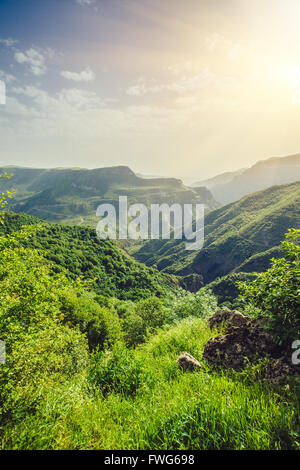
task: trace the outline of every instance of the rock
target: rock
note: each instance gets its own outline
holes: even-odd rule
[[[204,367],[192,356],[186,352],[184,352],[177,358],[177,362],[178,362],[180,367],[185,371],[192,371],[198,369],[204,369]]]
[[[254,319],[246,316],[236,310],[224,309],[222,310],[218,310],[209,320],[209,325],[211,330],[216,329],[220,331],[224,328],[225,332],[229,332],[233,328],[244,327],[255,328],[262,327],[266,326],[267,321],[266,318],[258,318]]]
[[[265,329],[267,322],[265,317],[254,319],[249,318],[237,311],[225,309],[217,311],[209,320],[210,329],[224,330],[224,334],[218,336],[209,340],[204,347],[203,359],[207,361],[210,365],[219,366],[226,369],[230,368],[239,371],[244,368],[247,364],[256,362],[260,359],[268,359],[261,370],[262,378],[275,385],[280,385],[286,382],[288,376],[300,377],[300,368],[295,366],[291,362],[291,358],[282,356],[282,352],[279,347],[275,342],[270,331]]]
[[[278,355],[278,348],[270,334],[261,328],[253,328],[246,326],[232,328],[227,334],[221,335],[211,339],[206,343],[204,348],[203,359],[207,360],[209,364],[237,370],[241,370],[246,364],[260,358],[264,358],[268,355]]]
[[[300,377],[300,370],[299,366],[293,365],[290,359],[291,358],[281,357],[276,359],[274,358],[269,359],[263,372],[263,377],[274,385],[281,385],[287,382],[286,381],[287,377]]]
[[[216,329],[220,331],[221,329],[231,327],[235,327],[246,326],[250,319],[238,311],[234,310],[225,309],[219,310],[209,319],[209,325],[211,330]]]

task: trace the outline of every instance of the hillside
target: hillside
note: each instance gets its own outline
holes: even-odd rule
[[[245,170],[245,168],[239,170],[231,172],[226,172],[221,174],[214,177],[203,180],[198,181],[192,184],[192,187],[199,187],[203,186],[208,188],[209,190],[214,188],[219,185],[230,183],[235,177],[242,174]]]
[[[98,205],[102,203],[111,203],[116,205],[120,196],[128,196],[128,203],[143,203],[148,206],[152,203],[203,203],[209,211],[219,206],[206,188],[187,188],[180,180],[172,178],[164,178],[144,179],[136,176],[134,172],[125,166],[102,168],[92,170],[82,169],[35,169],[16,167],[0,167],[0,173],[7,172],[12,173],[13,177],[3,183],[3,190],[15,189],[16,193],[14,197],[10,202],[10,208],[16,212],[24,212],[48,221],[82,225],[95,226],[97,220],[95,215]]]
[[[92,286],[97,294],[112,296],[117,298],[134,300],[140,298],[145,298],[151,294],[161,298],[168,291],[176,290],[176,285],[170,276],[166,276],[151,268],[145,266],[131,258],[125,253],[112,241],[103,241],[98,239],[94,230],[86,227],[64,226],[56,224],[50,225],[25,214],[17,214],[6,212],[3,222],[0,226],[0,236],[5,233],[11,234],[19,230],[25,225],[39,225],[37,232],[28,241],[22,242],[24,246],[37,249],[44,257],[55,265],[55,272],[67,272],[68,278],[75,279],[81,277],[86,280],[93,281]]]
[[[238,201],[209,213],[205,219],[205,242],[202,250],[195,252],[187,252],[183,242],[157,240],[148,242],[134,254],[135,258],[151,266],[155,265],[161,271],[175,274],[184,275],[195,273],[202,276],[204,284],[208,284],[218,278],[233,272],[242,272],[262,271],[268,267],[268,260],[273,256],[280,257],[278,246],[289,228],[300,228],[300,217],[299,213],[300,197],[300,182],[276,186],[267,189],[244,197]]]
[[[242,197],[253,192],[267,188],[274,185],[290,183],[300,180],[300,154],[279,158],[272,158],[258,162],[249,168],[235,172],[227,173],[220,175],[205,181],[200,181],[198,184],[202,186],[206,186],[211,192],[216,200],[222,204],[227,204],[236,201]]]

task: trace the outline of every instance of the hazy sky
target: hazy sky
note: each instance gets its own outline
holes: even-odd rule
[[[201,179],[222,172],[248,166],[261,159],[300,152],[300,0],[7,0],[0,0],[0,79],[5,82],[7,89],[7,105],[0,105],[0,165],[9,164],[44,167],[64,166],[97,167],[115,165],[127,165],[140,173]]]

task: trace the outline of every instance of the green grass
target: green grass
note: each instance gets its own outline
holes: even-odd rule
[[[119,386],[118,390],[102,396],[101,387],[92,388],[88,377],[84,373],[50,392],[46,400],[39,405],[36,414],[27,416],[22,422],[6,429],[2,442],[2,448],[27,449],[161,449],[288,449],[297,448],[297,417],[299,413],[296,389],[288,392],[271,390],[260,382],[236,373],[227,374],[209,370],[191,373],[183,373],[177,368],[176,359],[180,352],[185,350],[200,359],[204,344],[212,335],[203,319],[188,318],[168,330],[163,330],[124,358],[121,345],[116,346],[116,350],[111,352],[112,358],[103,361],[120,361],[120,375],[127,360],[127,368],[136,371],[126,378],[126,387]],[[128,393],[127,386],[131,379],[136,385],[135,393]],[[114,373],[110,377],[111,382],[117,381],[118,369],[114,364]]]

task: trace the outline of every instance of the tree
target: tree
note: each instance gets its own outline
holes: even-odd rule
[[[272,259],[270,269],[263,273],[257,275],[257,279],[249,284],[240,281],[238,285],[240,292],[239,300],[244,304],[250,304],[250,307],[258,308],[269,320],[268,324],[270,328],[274,333],[275,338],[280,345],[289,344],[300,337],[300,234],[300,230],[290,229],[286,235],[286,239],[281,244],[281,250],[285,253],[285,257],[281,259]]]
[[[8,198],[11,198],[14,193],[14,191],[7,191],[5,192],[0,192],[0,208],[2,209],[6,206],[8,202],[7,201]],[[4,173],[2,174],[0,174],[0,181],[4,179],[8,179],[12,177],[13,176],[12,174]],[[1,215],[0,216],[0,221],[2,224],[3,219]]]

